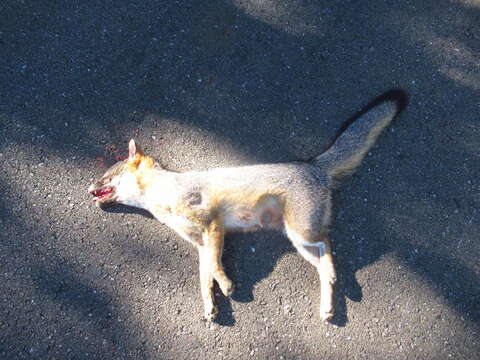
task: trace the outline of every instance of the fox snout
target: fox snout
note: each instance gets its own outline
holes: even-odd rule
[[[93,194],[95,191],[100,189],[101,187],[97,182],[95,183],[90,185],[87,191],[91,194]]]
[[[115,189],[114,187],[108,184],[104,184],[102,181],[98,181],[93,184],[89,186],[88,191],[90,194],[94,196],[92,200],[94,201],[97,206],[99,206],[114,203],[116,198]]]

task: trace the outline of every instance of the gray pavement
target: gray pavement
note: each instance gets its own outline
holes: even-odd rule
[[[480,299],[480,3],[474,0],[379,1],[236,0],[224,1],[26,1],[2,0],[0,10],[0,359],[480,359]],[[335,222],[332,233],[339,276],[335,300],[337,313],[332,325],[318,321],[319,283],[315,270],[296,254],[286,238],[276,233],[238,234],[228,236],[224,260],[227,272],[238,286],[231,300],[218,297],[221,314],[217,324],[207,325],[201,319],[202,308],[195,250],[145,213],[119,206],[104,212],[93,206],[85,189],[116,158],[124,156],[131,137],[170,168],[179,170],[308,159],[325,149],[342,123],[380,94],[391,88],[402,88],[409,94],[410,104],[382,137],[355,175],[346,180],[336,195]]]

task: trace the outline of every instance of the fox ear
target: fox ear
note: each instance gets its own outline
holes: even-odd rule
[[[135,139],[131,139],[129,143],[129,154],[128,158],[129,160],[133,160],[138,151],[136,144],[134,140]]]

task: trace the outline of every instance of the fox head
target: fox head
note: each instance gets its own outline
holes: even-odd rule
[[[88,192],[94,196],[93,200],[97,206],[105,206],[117,203],[133,206],[141,207],[144,193],[144,183],[145,173],[156,166],[155,160],[151,157],[144,154],[132,139],[129,143],[129,154],[127,159],[118,162],[108,169],[106,173],[89,187]]]

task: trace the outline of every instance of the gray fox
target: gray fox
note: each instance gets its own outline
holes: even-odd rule
[[[334,142],[326,151],[307,162],[256,165],[232,168],[218,168],[205,171],[179,173],[165,170],[151,157],[143,153],[134,140],[130,140],[128,158],[115,164],[97,181],[90,186],[88,191],[94,196],[93,200],[100,206],[118,203],[145,209],[196,247],[199,254],[199,268],[201,291],[204,307],[204,315],[207,320],[213,320],[218,313],[213,296],[214,279],[225,296],[230,296],[235,287],[225,273],[221,260],[225,233],[231,231],[254,231],[264,229],[276,229],[283,230],[300,254],[318,270],[321,285],[320,316],[321,320],[330,320],[333,315],[333,288],[336,278],[331,245],[328,233],[332,215],[331,194],[339,177],[349,174],[357,167],[378,136],[401,109],[405,99],[402,91],[392,91],[377,99],[366,111],[346,123]]]

